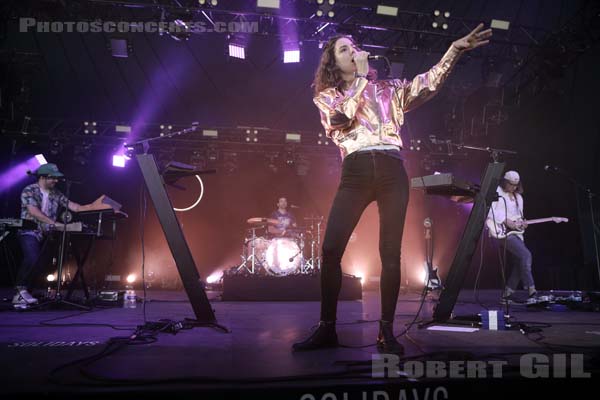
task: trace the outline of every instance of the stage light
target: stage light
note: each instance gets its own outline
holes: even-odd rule
[[[115,167],[124,168],[126,163],[126,156],[122,154],[114,154],[112,160],[112,165]]]
[[[47,162],[43,154],[36,154],[35,157],[36,161],[41,165],[47,164]]]
[[[123,125],[116,125],[115,128],[115,132],[118,133],[131,133],[131,126]]]
[[[508,21],[492,19],[491,22],[490,26],[492,29],[503,30],[509,30],[510,26],[510,22]]]
[[[362,286],[365,282],[365,275],[364,273],[359,271],[360,272],[357,272],[353,273],[354,276],[360,279],[360,282]]]
[[[160,135],[161,137],[169,134],[172,132],[173,126],[171,125],[160,124]]]
[[[128,58],[128,56],[132,51],[132,45],[127,39],[123,38],[110,38],[110,47],[112,56],[118,58]]]
[[[288,50],[284,50],[284,63],[299,63],[300,61],[300,50],[298,49],[292,49]]]
[[[97,128],[97,122],[95,121],[84,121],[84,134],[92,134],[94,135],[98,133]]]
[[[245,47],[239,44],[233,43],[229,43],[228,48],[229,49],[228,53],[230,57],[235,58],[241,59],[245,59]]]
[[[56,280],[56,276],[53,274],[49,274],[48,276],[47,274],[46,280],[49,282],[54,282]]]
[[[216,130],[203,130],[202,132],[202,136],[206,138],[212,138],[217,139],[218,137],[218,131]]]
[[[328,139],[323,133],[319,133],[318,135],[318,139],[317,144],[320,145],[329,145],[329,143],[330,143]]]
[[[300,143],[301,141],[301,136],[300,134],[292,133],[286,133],[285,137],[285,141],[289,143]]]
[[[206,278],[206,282],[209,284],[212,284],[217,282],[221,279],[223,275],[223,271],[219,271],[221,270],[214,272]]]
[[[378,5],[376,10],[376,14],[389,16],[396,17],[398,16],[398,9],[399,8],[390,6],[382,5]]]
[[[280,0],[257,0],[257,8],[275,9],[279,9],[280,7]]]
[[[246,139],[245,137],[246,142],[251,142],[255,143],[258,142],[258,130],[254,129],[246,129]]]
[[[317,8],[316,15],[319,17],[328,16],[326,17],[332,18],[335,16],[335,12],[334,12],[333,8],[335,4],[335,0],[327,0],[329,1],[321,0],[317,0],[318,10]]]
[[[449,26],[448,23],[448,18],[450,18],[450,12],[448,11],[441,12],[441,11],[436,9],[433,13],[434,19],[432,23],[432,27],[436,29],[441,28],[439,29],[447,30]]]
[[[214,7],[218,5],[218,0],[199,0],[198,3],[201,6],[210,6]]]
[[[126,278],[127,283],[131,283],[130,284],[135,282],[137,278],[138,277],[134,274],[129,274]]]

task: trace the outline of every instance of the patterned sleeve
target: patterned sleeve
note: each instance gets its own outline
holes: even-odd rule
[[[24,188],[21,194],[21,202],[23,206],[29,206],[29,205],[41,208],[41,206],[35,197],[33,191],[30,187],[25,187],[27,188]]]
[[[68,199],[62,192],[58,191],[57,192],[57,196],[59,204],[63,207],[68,208],[69,199],[68,201]]]

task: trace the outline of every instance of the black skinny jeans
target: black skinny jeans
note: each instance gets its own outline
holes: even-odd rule
[[[400,260],[401,244],[408,200],[408,178],[401,158],[378,151],[365,151],[353,153],[345,157],[342,167],[341,181],[329,215],[322,251],[321,290],[321,321],[336,321],[337,303],[342,280],[341,260],[349,239],[365,208],[373,201],[377,201],[379,211],[380,229],[379,251],[382,264],[381,291],[382,319],[393,322],[400,285]]]

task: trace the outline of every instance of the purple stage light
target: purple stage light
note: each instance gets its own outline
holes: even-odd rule
[[[291,50],[285,50],[284,53],[284,63],[296,63],[300,62],[300,50],[298,49],[295,49]]]
[[[37,154],[36,156],[35,154],[35,158],[38,162],[40,166],[41,165],[47,164],[47,160],[45,158],[43,154]]]
[[[125,155],[113,155],[112,165],[116,167],[124,168],[126,163],[126,159]]]
[[[245,48],[242,46],[237,44],[231,43],[229,45],[229,56],[234,58],[245,59]]]
[[[36,157],[32,157],[27,160],[13,167],[4,173],[0,174],[0,192],[10,189],[10,188],[23,180],[28,176],[28,172],[31,171],[31,172],[36,171],[40,164],[40,163]]]

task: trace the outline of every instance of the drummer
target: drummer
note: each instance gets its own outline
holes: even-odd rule
[[[284,196],[278,199],[277,208],[270,216],[271,219],[279,221],[276,225],[271,225],[268,227],[268,231],[272,236],[280,237],[293,236],[293,228],[297,227],[295,218],[293,214],[287,210],[288,205],[287,200]]]

